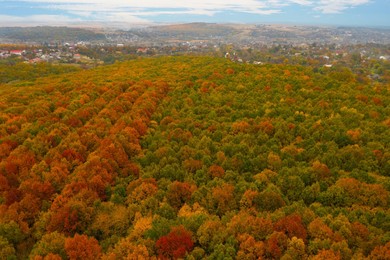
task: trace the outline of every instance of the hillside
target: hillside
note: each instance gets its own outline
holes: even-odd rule
[[[229,25],[221,24],[199,23],[191,23],[187,24],[181,24],[165,25],[153,26],[148,29],[155,34],[158,38],[162,38],[169,37],[175,39],[187,40],[194,39],[198,39],[221,38],[227,38],[233,34],[237,34],[238,30]]]
[[[60,27],[41,26],[37,27],[0,27],[0,39],[15,41],[28,42],[41,42],[44,38],[46,42],[67,41],[89,41],[106,40],[104,34],[87,29],[80,28]]]
[[[355,44],[390,44],[390,27],[351,27],[317,26],[278,24],[243,24],[205,23],[199,22],[197,23],[175,24],[158,24],[150,26],[132,27],[126,27],[120,30],[103,27],[59,27],[49,26],[27,27],[0,27],[0,42],[4,43],[41,44],[53,46],[57,44],[66,43],[74,44],[80,41],[97,46],[123,44],[131,46],[146,46],[173,45],[178,43],[195,42],[207,43],[212,45],[229,44],[244,47],[260,45],[272,45],[329,44],[340,46]]]
[[[390,149],[390,106],[389,83],[363,80],[346,68],[313,69],[309,66],[237,64],[224,59],[205,57],[160,57],[129,61],[82,71],[62,72],[46,70],[44,75],[24,84],[24,78],[0,86],[0,259],[136,259],[281,259],[387,259],[390,248]]]

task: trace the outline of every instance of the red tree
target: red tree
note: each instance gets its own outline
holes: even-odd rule
[[[86,260],[90,259],[92,260],[99,259],[101,255],[101,248],[98,242],[95,238],[86,236],[87,235],[80,235],[76,234],[73,238],[67,238],[65,241],[65,249],[67,254],[71,260],[78,259]]]
[[[186,253],[193,249],[193,243],[190,232],[186,230],[182,225],[178,227],[174,227],[168,235],[164,236],[157,240],[156,245],[159,256],[162,259],[176,259],[184,257]]]
[[[274,228],[276,231],[283,232],[289,237],[291,238],[295,236],[302,239],[306,242],[307,233],[302,221],[301,217],[297,214],[292,214],[281,219],[275,223]]]

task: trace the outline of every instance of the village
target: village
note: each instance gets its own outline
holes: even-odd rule
[[[147,44],[140,46],[133,44],[117,42],[104,43],[76,42],[57,42],[40,45],[0,45],[0,60],[10,60],[32,64],[45,62],[53,64],[77,64],[88,68],[123,60],[146,56],[179,55],[211,55],[228,59],[238,63],[248,63],[258,65],[269,63],[276,64],[287,63],[304,65],[309,63],[317,67],[329,68],[335,65],[346,64],[355,68],[377,62],[388,62],[390,58],[389,49],[382,45],[370,44],[349,45],[321,44],[314,43],[310,44],[303,43],[297,44],[263,44],[259,43],[249,44],[219,43],[201,40],[191,40],[193,41]],[[373,71],[372,76],[377,79],[380,73]]]
[[[27,63],[34,64],[42,62],[57,63],[87,63],[92,62],[91,58],[81,54],[77,52],[77,44],[72,44],[66,43],[61,46],[57,44],[53,45],[43,46],[31,46],[23,48],[11,49],[12,45],[7,48],[9,49],[0,49],[0,59],[15,58],[19,59]],[[21,47],[16,45],[13,47]]]
[[[75,64],[87,68],[145,56],[182,55],[209,55],[217,57],[224,57],[238,63],[248,63],[258,65],[270,63],[275,64],[287,63],[329,68],[338,65],[345,65],[355,69],[378,62],[388,62],[390,58],[390,51],[389,47],[390,37],[387,29],[336,27],[332,28],[324,27],[282,25],[250,25],[228,24],[189,23],[184,24],[138,28],[134,28],[126,30],[111,30],[107,29],[93,30],[79,28],[51,27],[0,28],[0,61],[21,62],[32,64],[45,62],[53,64]]]

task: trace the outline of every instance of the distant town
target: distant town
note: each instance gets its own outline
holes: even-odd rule
[[[22,62],[33,64],[44,62],[55,64],[61,63],[74,64],[88,68],[123,60],[146,56],[175,55],[209,55],[226,58],[239,63],[248,63],[259,65],[270,63],[310,64],[315,66],[328,68],[339,65],[349,65],[353,70],[357,70],[361,67],[369,67],[372,78],[379,79],[381,70],[376,70],[375,62],[388,62],[390,58],[390,28],[384,28],[313,27],[276,25],[247,25],[194,23],[190,24],[160,26],[131,29],[127,31],[121,30],[95,29],[58,27],[0,28],[0,60],[6,60]]]
[[[56,44],[30,46],[19,46],[15,45],[3,46],[3,49],[0,49],[0,58],[3,59],[14,58],[18,58],[22,60],[26,63],[31,63],[33,64],[42,62],[59,63],[90,63],[95,61],[91,58],[85,55],[80,54],[77,46],[81,46],[77,44],[72,44],[66,43],[62,45]],[[10,49],[10,47],[23,47],[18,49]],[[86,48],[87,45],[83,44],[82,46]]]

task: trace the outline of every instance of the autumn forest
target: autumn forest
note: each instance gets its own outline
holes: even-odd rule
[[[143,58],[86,69],[60,65],[40,64],[36,65],[16,64],[0,73],[0,259],[298,259],[390,259],[390,76],[381,81],[374,81],[344,67],[314,69],[310,66],[279,64],[252,65],[236,63],[226,59],[209,57],[176,56]]]

